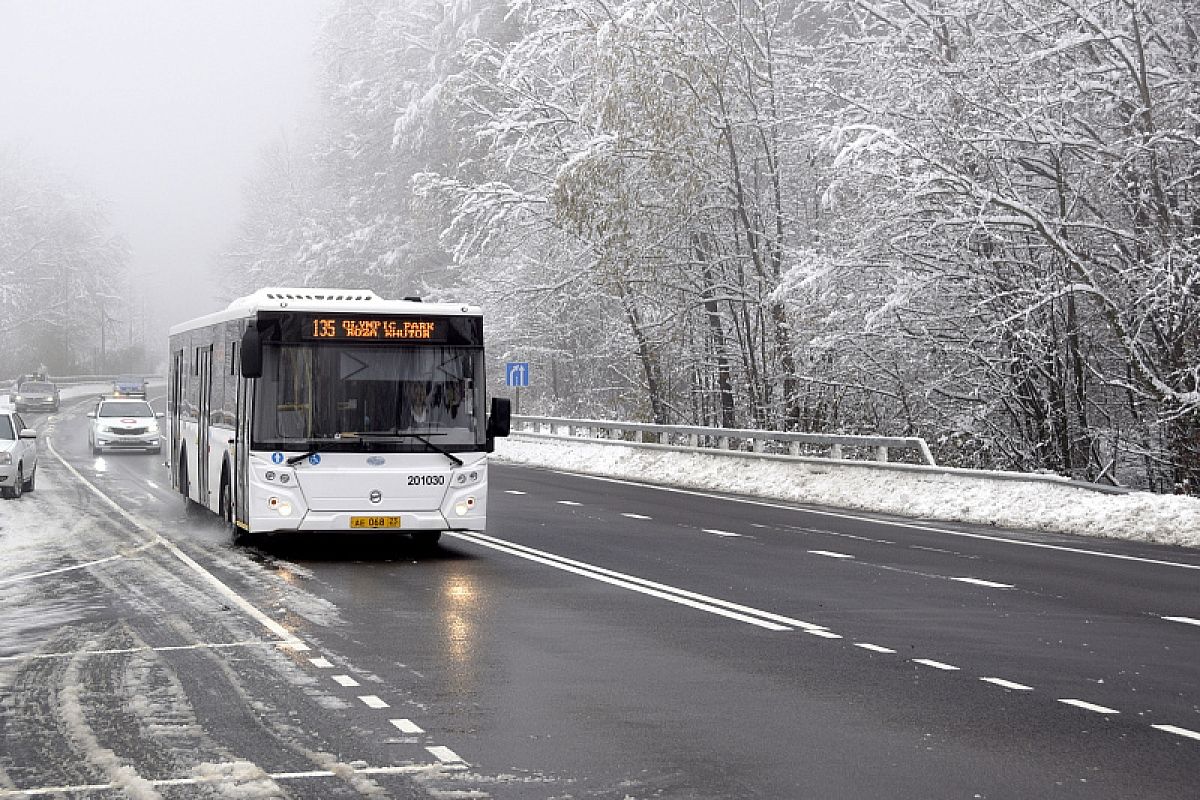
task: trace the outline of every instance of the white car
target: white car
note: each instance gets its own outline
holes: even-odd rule
[[[0,409],[0,493],[4,498],[13,499],[19,498],[24,491],[34,491],[38,456],[36,444],[36,431],[27,427],[20,414],[12,410]]]
[[[149,403],[143,400],[121,399],[106,399],[99,400],[95,409],[87,414],[91,422],[89,432],[89,442],[93,454],[99,454],[106,450],[127,450],[131,449],[161,452],[162,440],[158,421],[165,414],[154,412]]]

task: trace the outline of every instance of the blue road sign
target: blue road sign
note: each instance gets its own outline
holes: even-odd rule
[[[506,362],[505,379],[506,385],[513,387],[525,387],[529,386],[529,366],[528,362]]]

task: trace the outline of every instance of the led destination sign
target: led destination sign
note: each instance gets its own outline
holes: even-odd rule
[[[382,341],[425,343],[447,342],[448,322],[444,319],[429,319],[401,317],[306,315],[301,322],[299,333],[302,339],[313,341],[345,340],[350,341]]]

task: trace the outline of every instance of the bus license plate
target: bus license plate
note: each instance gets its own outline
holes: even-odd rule
[[[376,529],[401,528],[401,517],[397,516],[352,516],[350,519],[350,527],[353,529],[357,528]]]

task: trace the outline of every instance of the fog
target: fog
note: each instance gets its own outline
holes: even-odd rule
[[[217,309],[212,273],[215,257],[236,233],[243,185],[264,145],[297,129],[314,106],[315,44],[321,22],[331,10],[331,0],[208,0],[201,2],[0,0],[0,150],[14,150],[104,201],[115,233],[125,237],[131,249],[131,272],[148,297],[148,335],[193,315]]]

